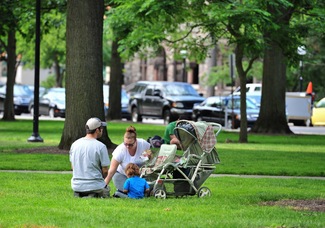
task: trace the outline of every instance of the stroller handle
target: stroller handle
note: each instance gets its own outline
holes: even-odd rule
[[[207,123],[215,128],[217,128],[217,130],[215,134],[217,137],[220,132],[221,132],[222,128],[222,125],[217,123],[211,122],[209,122]]]

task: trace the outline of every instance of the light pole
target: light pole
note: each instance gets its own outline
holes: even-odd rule
[[[186,72],[187,74],[186,69],[186,63],[187,51],[185,50],[181,50],[180,53],[183,59],[183,75],[182,80],[183,82],[187,82],[187,77]]]
[[[303,68],[303,61],[301,60],[300,59],[299,64],[300,75],[299,78],[299,91],[302,92],[303,76],[302,78]],[[299,46],[297,50],[297,52],[300,56],[304,56],[306,53],[306,48],[303,46]]]
[[[41,4],[41,0],[37,0],[36,3],[36,26],[35,53],[35,73],[34,78],[35,76],[34,87],[34,102],[33,131],[32,136],[29,137],[27,141],[30,142],[43,142],[43,140],[40,136],[38,132],[39,122],[39,117],[38,119],[39,113],[39,84],[40,64],[40,16]]]

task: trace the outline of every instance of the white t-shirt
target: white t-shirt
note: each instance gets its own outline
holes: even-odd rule
[[[71,186],[74,191],[82,192],[96,190],[104,188],[106,184],[102,175],[102,167],[110,165],[110,161],[107,149],[105,145],[101,142],[95,139],[89,139],[84,137],[77,140],[71,145],[70,152],[70,161],[72,165],[73,169],[73,176],[71,180]]]
[[[116,171],[122,174],[126,176],[125,171],[126,166],[130,163],[134,163],[138,165],[140,167],[142,166],[144,162],[143,161],[140,157],[143,151],[150,149],[150,144],[146,141],[143,139],[138,138],[137,141],[137,148],[134,156],[131,156],[128,151],[126,145],[125,147],[124,143],[120,144],[114,151],[112,155],[114,159],[120,163]]]

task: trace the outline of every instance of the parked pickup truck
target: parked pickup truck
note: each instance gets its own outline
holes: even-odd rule
[[[182,82],[153,81],[139,81],[134,84],[132,89],[128,90],[129,98],[129,105],[128,107],[132,117],[132,121],[135,122],[142,121],[142,117],[159,118],[164,119],[164,123],[166,124],[179,118],[186,119],[191,119],[192,111],[194,104],[203,102],[205,98],[198,94],[191,84]]]

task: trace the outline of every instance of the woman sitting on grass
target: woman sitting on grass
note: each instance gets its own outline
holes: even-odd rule
[[[145,192],[147,195],[149,192],[149,186],[145,179],[141,178],[140,177],[140,173],[139,168],[136,164],[132,163],[129,163],[126,168],[125,172],[128,178],[125,182],[123,188],[123,192],[127,194],[129,198],[141,199],[145,196]]]

